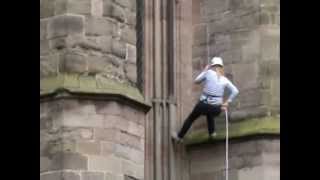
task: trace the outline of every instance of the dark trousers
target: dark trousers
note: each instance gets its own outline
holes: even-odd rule
[[[199,101],[195,106],[193,110],[189,115],[185,121],[181,129],[178,134],[179,138],[183,138],[191,126],[194,121],[195,120],[201,115],[206,115],[207,119],[208,130],[209,134],[212,134],[215,130],[215,125],[214,118],[220,114],[221,112],[221,106],[219,105],[212,105]]]

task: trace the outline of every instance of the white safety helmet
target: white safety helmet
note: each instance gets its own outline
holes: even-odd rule
[[[212,66],[217,65],[224,66],[223,63],[223,61],[221,57],[216,57],[212,58],[210,66],[211,65]]]

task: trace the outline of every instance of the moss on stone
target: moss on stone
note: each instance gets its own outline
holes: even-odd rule
[[[53,77],[44,78],[40,80],[40,95],[43,95],[55,92],[59,89],[65,89],[71,91],[69,92],[86,93],[109,94],[121,95],[138,102],[145,104],[147,104],[145,101],[143,96],[137,88],[124,83],[117,82],[106,78],[100,79],[102,78],[97,78],[93,76],[83,76],[72,74],[60,74],[60,75]]]
[[[249,119],[243,120],[238,122],[230,123],[229,126],[229,139],[248,136],[252,135],[267,134],[280,134],[280,117],[278,116],[271,116],[273,117],[268,117]],[[224,140],[226,136],[225,128],[221,128],[223,129],[217,130],[217,136],[211,139],[209,139],[207,131],[200,131],[192,132],[186,136],[185,140],[185,144],[188,145],[200,144],[204,143],[208,143],[220,140]]]

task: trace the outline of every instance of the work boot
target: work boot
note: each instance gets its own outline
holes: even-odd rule
[[[215,132],[210,134],[209,133],[209,138],[212,139],[215,137],[216,137],[217,133]]]
[[[183,139],[179,137],[177,133],[176,132],[172,132],[172,134],[171,135],[173,140],[178,143],[182,143],[183,141]]]

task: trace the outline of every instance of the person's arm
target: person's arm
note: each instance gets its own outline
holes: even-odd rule
[[[197,84],[201,83],[205,78],[206,73],[210,66],[208,64],[201,73],[195,78],[194,82]]]
[[[235,97],[239,94],[239,90],[237,88],[231,81],[227,80],[227,84],[226,86],[231,92],[231,93],[227,100],[228,103],[231,103]]]
[[[231,92],[230,96],[227,99],[222,105],[222,109],[225,110],[227,109],[229,102],[230,104],[239,93],[239,91],[235,85],[230,81],[227,78],[227,83],[226,88],[228,88]]]

